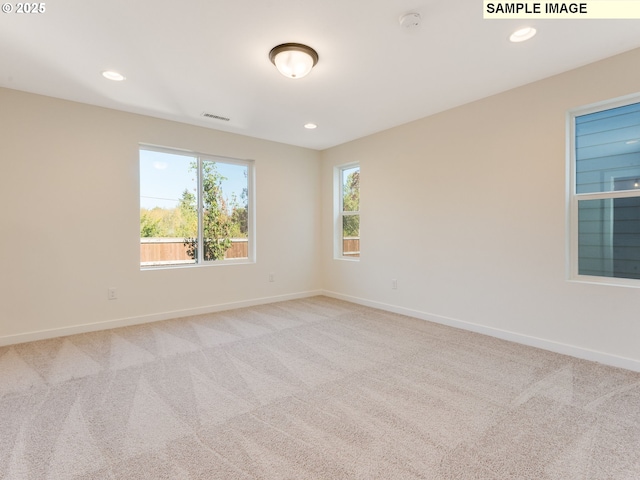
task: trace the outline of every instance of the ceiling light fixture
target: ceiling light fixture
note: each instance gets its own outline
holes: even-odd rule
[[[103,71],[102,73],[103,77],[104,77],[110,80],[117,81],[121,81],[125,80],[125,77],[121,74],[117,72],[113,71]]]
[[[309,129],[313,129],[317,128],[317,124],[311,123],[306,123],[304,126],[304,128]]]
[[[532,27],[524,27],[514,32],[509,38],[510,41],[516,43],[525,41],[530,39],[536,35],[536,29]]]
[[[317,52],[309,46],[296,43],[287,43],[276,46],[270,51],[269,56],[270,60],[283,75],[290,78],[301,78],[307,75],[317,63],[319,58]]]

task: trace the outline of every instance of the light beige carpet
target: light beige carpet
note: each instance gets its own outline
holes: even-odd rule
[[[640,479],[640,374],[612,368],[323,297],[312,298],[0,348],[0,479],[533,479]]]

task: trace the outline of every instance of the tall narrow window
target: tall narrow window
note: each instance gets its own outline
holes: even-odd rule
[[[151,147],[140,147],[140,265],[144,267],[195,265],[216,262],[246,261],[253,259],[252,230],[252,162],[221,158]]]
[[[640,278],[640,103],[625,102],[571,114],[572,128],[572,168],[571,183],[572,277],[586,276],[636,280]]]
[[[338,194],[339,212],[337,220],[338,224],[336,230],[338,234],[336,251],[338,256],[344,258],[358,258],[360,255],[360,169],[359,165],[350,165],[337,168],[338,184]]]

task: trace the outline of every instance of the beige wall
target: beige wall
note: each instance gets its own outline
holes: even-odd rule
[[[588,284],[567,281],[565,266],[566,224],[566,110],[640,91],[640,49],[601,62],[323,151],[323,287],[339,297],[440,321],[538,346],[640,370],[640,289]],[[358,263],[332,259],[332,166],[356,161],[361,163],[361,259]],[[398,280],[398,290],[391,290],[392,277]]]
[[[0,88],[0,202],[2,206],[0,262],[3,283],[0,289],[0,344],[117,325],[209,309],[226,304],[239,305],[295,296],[319,289],[320,194],[319,152],[182,124],[9,90]],[[193,150],[218,155],[255,160],[257,187],[257,260],[255,264],[149,271],[139,271],[139,196],[138,143],[146,143]],[[119,299],[107,301],[107,288],[116,286]],[[269,272],[275,272],[276,282],[268,282]],[[300,248],[289,249],[292,242]],[[80,327],[101,322],[106,324]]]
[[[0,88],[0,200],[3,206],[1,238],[13,246],[0,248],[0,344],[162,318],[232,306],[288,298],[322,290],[336,296],[617,365],[640,370],[640,289],[586,284],[566,281],[565,117],[567,109],[640,91],[640,49],[321,152],[100,108],[8,90]],[[138,266],[138,146],[140,142],[256,160],[258,257],[256,264],[141,272]],[[362,257],[358,263],[332,259],[332,166],[357,161],[362,164]],[[117,287],[119,299],[107,301],[107,287]],[[276,273],[276,283],[267,282],[269,271]],[[300,246],[292,251],[283,236]],[[391,290],[391,278],[398,279],[398,290]]]

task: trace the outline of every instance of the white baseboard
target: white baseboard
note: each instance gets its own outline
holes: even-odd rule
[[[159,321],[223,311],[296,299],[311,297],[324,294],[318,290],[268,297],[240,301],[181,310],[172,311],[140,316],[117,319],[38,331],[0,337],[0,347],[33,341],[55,338],[71,335],[137,325]]]
[[[640,361],[553,341],[486,326],[406,308],[328,291],[323,291],[322,295],[374,308],[420,319],[482,334],[549,351],[625,369],[640,372]]]
[[[0,337],[0,347],[33,341],[136,325],[177,318],[216,312],[322,295],[374,308],[491,336],[521,344],[629,370],[640,372],[640,361],[584,348],[486,326],[407,308],[324,290],[317,290],[283,295],[259,298],[207,306],[118,319],[25,333]]]

